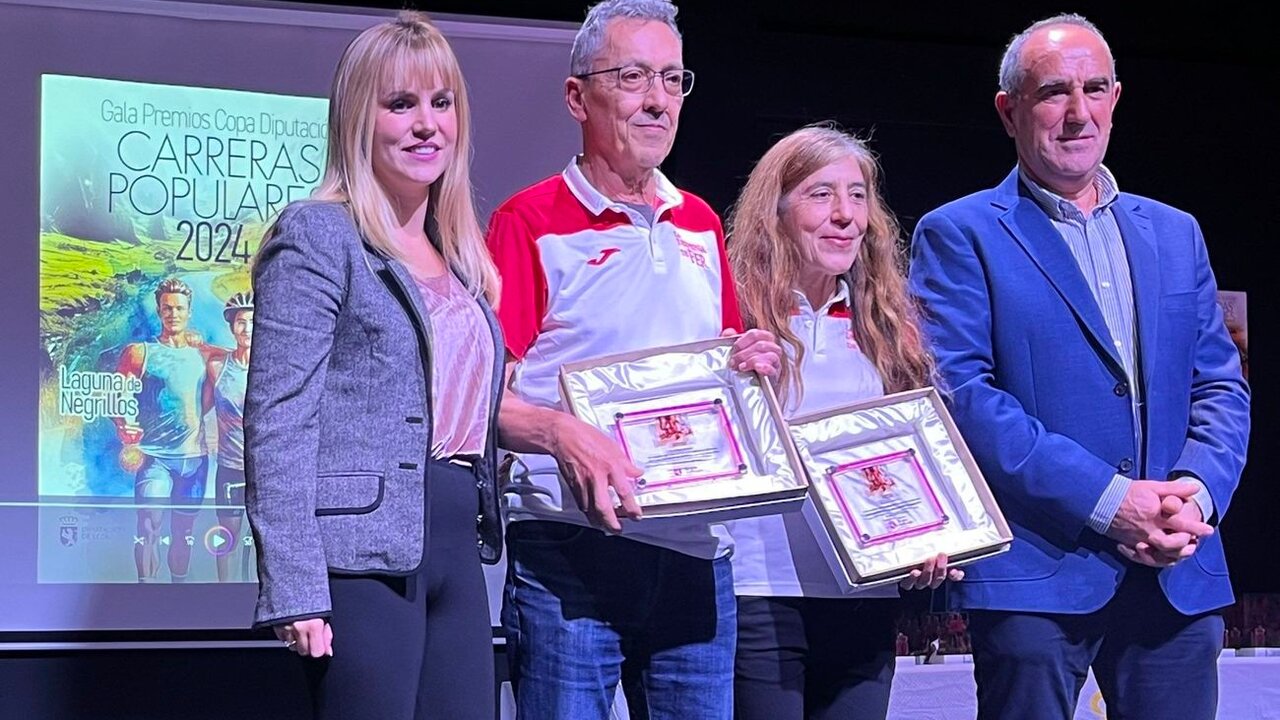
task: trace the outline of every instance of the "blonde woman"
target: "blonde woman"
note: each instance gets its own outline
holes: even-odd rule
[[[830,127],[810,126],[788,135],[766,152],[749,177],[730,218],[728,250],[745,324],[772,332],[786,351],[777,382],[787,413],[794,415],[931,384],[935,366],[918,327],[914,306],[906,292],[898,225],[879,194],[879,166],[860,139]],[[853,596],[843,596],[800,512],[732,522],[736,546],[733,560],[739,631],[735,665],[735,716],[741,719],[885,718],[895,658],[896,587],[875,589]],[[913,571],[904,588],[938,587],[948,575],[944,555]]]
[[[444,37],[422,14],[406,13],[362,32],[347,48],[338,65],[331,96],[328,157],[324,180],[311,199],[288,206],[268,234],[255,265],[256,323],[245,406],[246,505],[259,550],[260,589],[254,625],[271,627],[286,646],[305,657],[317,718],[492,718],[494,710],[491,638],[481,560],[496,560],[501,541],[494,483],[496,409],[500,394],[502,341],[488,304],[498,293],[498,281],[473,210],[469,177],[470,127],[466,89],[456,58]]]

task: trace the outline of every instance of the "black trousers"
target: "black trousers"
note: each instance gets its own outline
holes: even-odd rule
[[[738,598],[738,636],[734,690],[735,719],[740,720],[883,720],[887,713],[895,664],[894,623],[899,603],[896,599],[839,599],[742,596]]]
[[[428,467],[426,491],[426,555],[418,573],[405,577],[373,576],[330,576],[334,657],[305,660],[317,720],[493,720],[496,711],[492,638],[484,580],[476,544],[478,496],[475,478],[469,468],[433,460]]]

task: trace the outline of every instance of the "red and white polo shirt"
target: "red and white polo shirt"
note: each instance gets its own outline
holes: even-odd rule
[[[638,209],[603,196],[585,178],[574,159],[563,172],[516,193],[494,212],[486,238],[502,278],[503,291],[497,312],[509,351],[518,361],[512,390],[524,400],[544,407],[561,408],[557,375],[562,364],[605,355],[718,337],[724,328],[742,329],[736,297],[727,262],[721,220],[702,199],[680,190],[656,170],[658,204],[652,224]],[[538,519],[589,524],[559,476],[555,460],[548,455],[518,454],[526,469],[516,472],[505,494],[510,520]],[[657,518],[624,523],[624,536],[707,558],[728,552],[730,544],[703,521]]]

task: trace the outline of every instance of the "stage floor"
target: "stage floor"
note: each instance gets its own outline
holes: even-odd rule
[[[889,713],[890,720],[973,720],[976,715],[976,700],[971,658],[967,655],[942,656],[943,662],[919,665],[914,657],[898,657]],[[1280,656],[1238,657],[1233,650],[1225,650],[1219,660],[1220,695],[1218,717],[1222,720],[1280,720]],[[1105,705],[1091,673],[1080,697],[1074,720],[1105,720]],[[509,720],[516,716],[509,683],[504,683],[502,690],[502,719]],[[621,720],[629,718],[620,694],[612,717]]]

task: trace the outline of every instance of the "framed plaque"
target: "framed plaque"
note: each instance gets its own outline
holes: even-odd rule
[[[946,552],[953,567],[1008,550],[1013,535],[979,470],[935,389],[927,388],[890,395],[792,419],[791,431],[801,458],[812,481],[810,495],[814,503],[805,506],[806,518],[837,578],[847,591],[900,580],[931,556]]]
[[[740,476],[747,471],[739,438],[722,398],[707,401],[634,412],[619,412],[615,414],[615,426],[619,443],[632,462],[646,469],[646,475],[637,482],[638,487],[646,491],[669,486]]]
[[[838,508],[853,529],[855,538],[861,546],[871,546],[934,530],[946,524],[949,520],[938,498],[938,494],[922,467],[913,448],[827,468],[824,480],[829,484]]]
[[[809,484],[771,386],[754,373],[743,373],[728,367],[733,338],[724,338],[604,357],[562,366],[560,379],[562,400],[569,412],[615,439],[624,452],[644,473],[633,489],[646,518],[707,513],[714,521],[800,509]]]

